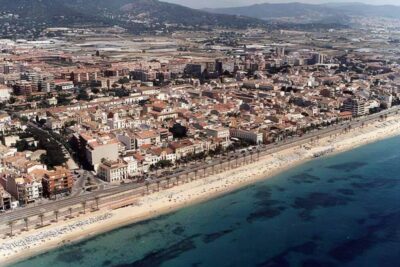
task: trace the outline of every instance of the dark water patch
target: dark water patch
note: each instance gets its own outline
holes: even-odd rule
[[[311,241],[302,244],[291,247],[283,251],[277,255],[258,264],[257,266],[262,267],[287,267],[291,266],[287,258],[288,257],[290,253],[300,253],[305,255],[309,255],[314,254],[316,247],[317,249],[317,244]]]
[[[353,181],[357,181],[361,179],[365,179],[364,177],[357,175],[348,175],[344,176],[338,176],[332,177],[327,180],[328,183],[344,182]]]
[[[286,253],[282,253],[272,258],[258,264],[257,263],[257,267],[290,267],[290,263],[289,262],[286,258]]]
[[[322,237],[320,235],[316,234],[315,234],[310,238],[314,241],[318,241],[322,240]]]
[[[364,162],[353,161],[355,162],[350,162],[338,164],[332,165],[325,167],[327,168],[340,171],[349,172],[350,172],[363,167],[369,164],[366,163]]]
[[[349,240],[330,250],[329,255],[335,259],[343,263],[346,262],[352,261],[354,259],[358,256],[362,254],[367,250],[374,246],[376,242],[372,236],[370,235],[366,235],[359,238]]]
[[[112,262],[111,260],[105,260],[104,262],[103,260],[102,266],[105,267],[109,266],[113,263]]]
[[[279,216],[286,208],[283,206],[280,206],[276,207],[264,207],[260,208],[253,212],[249,214],[250,215],[246,217],[247,222],[251,223],[255,221],[256,220],[266,219],[270,219]]]
[[[400,229],[398,225],[400,221],[400,212],[396,212],[383,215],[375,214],[371,214],[368,219],[361,220],[362,224],[365,225],[365,232],[366,234],[358,238],[353,239],[349,240],[330,250],[329,254],[336,259],[342,262],[348,262],[352,260],[356,257],[361,255],[374,246],[378,245],[380,243],[391,241],[397,242],[400,238]]]
[[[335,264],[331,262],[316,260],[318,259],[307,259],[303,261],[302,260],[301,267],[335,267]]]
[[[354,190],[343,188],[342,189],[338,189],[337,192],[342,194],[345,195],[351,196],[355,194]]]
[[[326,208],[327,207],[332,207],[346,205],[349,201],[350,203],[351,199],[347,197],[343,196],[337,196],[333,194],[329,193],[316,192],[312,192],[305,197],[297,197],[295,200],[294,204],[292,206],[297,209],[303,209],[309,211],[311,211],[317,208],[322,207]]]
[[[74,249],[72,249],[58,254],[56,258],[56,262],[73,263],[78,263],[83,260],[86,255],[87,255],[82,249],[78,248]]]
[[[357,219],[357,223],[360,225],[362,225],[366,223],[367,219],[368,218],[360,218],[362,219]]]
[[[388,178],[376,178],[371,181],[365,182],[359,182],[351,183],[351,186],[354,188],[362,190],[367,190],[385,187],[394,187],[400,184],[400,179]]]
[[[204,263],[200,262],[195,262],[197,263],[193,263],[192,262],[191,267],[198,267],[202,265]]]
[[[354,179],[360,180],[365,179],[365,177],[359,174],[352,174],[348,176],[349,178]]]
[[[275,186],[276,190],[280,192],[283,192],[287,190],[283,187],[277,186]]]
[[[290,250],[292,251],[307,255],[310,255],[314,253],[316,248],[317,248],[317,244],[314,242],[310,241],[305,243],[304,243],[300,245],[294,247]]]
[[[303,221],[311,221],[316,218],[313,216],[312,215],[311,211],[307,210],[303,210],[299,212],[298,215],[302,220]]]
[[[203,240],[204,243],[209,243],[213,242],[218,239],[224,236],[233,232],[235,230],[233,229],[228,229],[226,230],[225,230],[209,234],[204,235]]]
[[[154,267],[161,266],[161,264],[167,261],[175,258],[188,251],[196,249],[196,245],[195,244],[194,239],[200,235],[194,235],[187,238],[168,247],[155,251],[148,253],[146,256],[139,260],[135,261],[131,263],[115,265],[114,267],[146,267],[150,266]]]
[[[330,193],[314,192],[309,194],[305,197],[297,197],[294,202],[292,206],[296,209],[300,209],[299,216],[303,221],[309,221],[315,218],[311,214],[316,208],[326,208],[345,205],[352,200],[346,196],[337,196]]]
[[[272,187],[268,186],[260,186],[255,192],[253,196],[256,199],[262,199],[262,200],[266,199],[270,199],[272,195]]]
[[[320,178],[316,176],[310,174],[306,172],[301,173],[290,177],[288,179],[297,184],[308,184],[316,182],[320,180]]]
[[[182,226],[178,226],[172,230],[172,233],[176,235],[181,235],[185,232],[185,228]]]
[[[269,186],[261,186],[254,194],[255,200],[254,205],[258,206],[246,218],[247,222],[251,223],[256,220],[267,219],[272,218],[278,216],[286,209],[283,202],[277,200],[271,199],[272,195],[272,188]]]
[[[153,228],[155,229],[150,229],[147,231],[142,233],[138,233],[136,234],[131,238],[130,239],[134,241],[138,241],[146,238],[158,233],[162,234],[163,232],[163,230],[161,229],[157,229]]]
[[[400,228],[399,224],[400,220],[400,212],[395,212],[379,216],[376,214],[369,217],[376,221],[368,224],[367,229],[371,234],[375,234],[375,237],[382,242],[391,241],[396,241],[400,240]]]

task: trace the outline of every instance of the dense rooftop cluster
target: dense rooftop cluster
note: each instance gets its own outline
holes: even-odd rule
[[[118,39],[128,39],[111,45],[91,29],[56,28],[47,30],[65,37],[35,41],[1,41],[0,78],[0,97],[2,108],[0,123],[3,144],[0,148],[1,208],[28,204],[41,198],[71,193],[73,186],[72,169],[78,168],[74,163],[93,172],[97,177],[109,183],[119,183],[129,181],[143,181],[149,173],[153,175],[160,169],[166,170],[201,159],[207,160],[228,150],[237,150],[252,146],[260,146],[296,136],[353,118],[377,112],[399,103],[400,71],[394,45],[386,55],[380,54],[376,41],[378,33],[369,40],[355,40],[361,33],[347,30],[313,34],[298,32],[267,33],[256,30],[235,33],[217,32],[213,38],[181,33],[172,40],[167,38],[135,40],[121,32],[113,33],[108,29],[102,34]],[[363,42],[370,44],[368,48],[363,47]]]

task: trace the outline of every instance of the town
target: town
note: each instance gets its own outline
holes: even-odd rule
[[[94,191],[117,187],[123,184],[144,184],[174,173],[178,168],[188,168],[197,162],[210,162],[231,152],[246,153],[260,149],[268,145],[295,138],[368,115],[381,112],[399,104],[400,82],[399,50],[388,31],[381,28],[362,30],[347,29],[318,32],[252,30],[235,32],[216,30],[213,34],[184,32],[176,33],[173,39],[166,37],[133,37],[119,27],[99,29],[49,28],[45,31],[53,37],[44,37],[40,40],[0,40],[1,55],[0,66],[0,98],[1,102],[0,127],[2,145],[0,147],[0,210],[4,212],[25,207],[40,205],[59,199],[84,195]],[[364,30],[375,34],[364,35]]]

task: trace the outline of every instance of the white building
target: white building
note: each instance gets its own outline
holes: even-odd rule
[[[98,170],[98,177],[103,180],[110,183],[115,183],[120,182],[128,178],[129,177],[128,168],[128,164],[121,160],[112,161],[108,160],[100,164]]]
[[[231,128],[230,131],[231,138],[232,137],[237,138],[243,140],[251,142],[255,144],[259,144],[263,143],[263,135],[264,134],[253,131],[240,129],[235,128]]]

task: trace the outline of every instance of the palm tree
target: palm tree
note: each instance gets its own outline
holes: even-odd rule
[[[159,191],[160,187],[160,180],[157,180],[156,184],[157,182],[157,191]]]
[[[99,210],[99,199],[100,199],[97,195],[95,198],[96,208],[96,210]]]
[[[15,223],[15,221],[10,221],[9,220],[8,225],[10,228],[10,237],[14,236],[13,235],[13,227]]]
[[[41,226],[42,228],[44,224],[43,220],[44,218],[44,214],[42,212],[40,215],[39,213],[39,217],[41,222]]]
[[[68,211],[69,209],[69,216],[71,219],[72,215],[72,211],[73,211],[72,207],[69,207]]]
[[[150,182],[148,181],[145,182],[147,194],[149,194],[149,188]]]
[[[260,158],[260,149],[258,149],[257,152],[257,160],[261,159]]]
[[[58,218],[59,212],[60,211],[56,210],[55,209],[54,214],[56,218],[56,220],[54,221],[58,222]]]
[[[169,188],[170,179],[172,178],[168,177],[166,178],[167,182],[167,188]]]
[[[85,200],[81,202],[83,210],[83,214],[87,213],[86,212],[86,204],[87,204],[86,200]]]
[[[235,155],[236,165],[237,168],[238,166],[238,160],[239,156],[237,155]]]
[[[28,226],[29,222],[29,218],[27,217],[24,218],[25,226],[25,227],[28,232],[29,228]]]
[[[204,167],[203,168],[203,177],[206,177],[206,169],[208,168]]]

